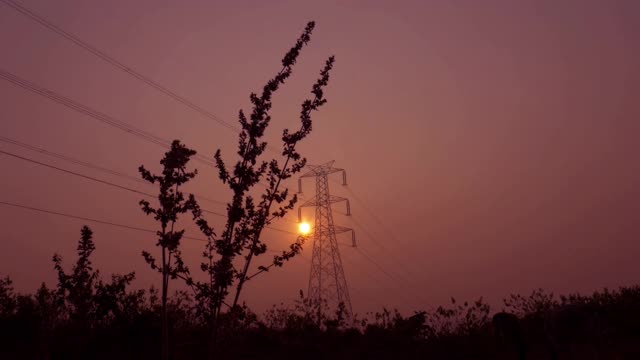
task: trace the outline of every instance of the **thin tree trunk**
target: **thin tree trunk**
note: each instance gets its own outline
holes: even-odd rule
[[[166,261],[166,248],[162,247],[162,262],[163,266],[162,271],[162,298],[161,321],[161,360],[169,360],[168,343],[168,325],[167,306],[168,280],[168,267]]]
[[[210,334],[211,335],[209,347],[209,359],[212,360],[216,359],[216,354],[218,350],[217,344],[218,340],[218,334],[219,318],[220,314],[221,306],[217,306],[214,310],[211,321]]]
[[[250,264],[255,250],[255,246],[260,237],[266,221],[269,215],[270,209],[274,199],[273,195],[269,198],[269,202],[264,213],[264,218],[261,223],[258,232],[254,237],[250,251],[246,260],[242,274],[240,278],[236,289],[236,293],[234,297],[232,308],[235,308],[239,300],[239,297],[246,279]],[[276,193],[282,180],[282,177],[286,170],[289,162],[291,158],[290,154],[286,160],[284,166],[281,171],[276,184],[274,188],[274,193]]]

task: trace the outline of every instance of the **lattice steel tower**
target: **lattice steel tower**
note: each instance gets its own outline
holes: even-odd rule
[[[299,221],[302,221],[302,207],[315,207],[315,224],[313,230],[313,248],[308,290],[308,296],[314,304],[321,304],[325,300],[331,311],[337,308],[338,304],[343,303],[348,317],[353,314],[346,280],[338,247],[336,235],[342,233],[352,231],[352,246],[355,246],[355,234],[352,229],[334,225],[331,204],[344,201],[346,205],[347,215],[350,215],[350,205],[348,199],[336,196],[330,195],[328,175],[342,171],[343,185],[346,185],[346,170],[333,167],[334,160],[321,165],[308,165],[309,171],[299,178],[299,192],[302,193],[302,178],[315,177],[316,181],[316,195],[302,204],[298,209]]]

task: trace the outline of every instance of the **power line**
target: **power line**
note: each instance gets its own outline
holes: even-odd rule
[[[350,220],[374,243],[385,252],[385,253],[395,264],[398,268],[402,269],[404,273],[407,277],[402,276],[403,280],[408,283],[413,282],[408,279],[415,276],[411,270],[392,252],[381,242],[358,221],[354,216],[350,216]],[[398,242],[395,236],[387,231],[382,221],[364,204],[363,200],[356,196],[350,188],[346,187],[351,196],[361,205],[369,216],[370,216],[386,231],[388,236],[393,239],[396,244]],[[342,184],[332,179],[334,183]]]
[[[405,291],[398,286],[396,282],[392,282],[393,287],[397,290],[397,294],[399,294],[405,301],[405,305],[411,305],[411,302],[416,300],[408,297]],[[371,272],[363,271],[361,273],[367,276],[371,280],[371,284],[375,284],[384,291],[388,290],[380,286],[382,282],[379,278],[374,277]],[[346,256],[343,261],[355,267],[356,265]],[[352,285],[349,289],[353,289]]]
[[[120,130],[138,137],[146,141],[162,147],[167,148],[171,146],[171,142],[168,140],[141,129],[122,121],[100,112],[90,107],[77,102],[22,78],[5,70],[0,69],[0,78],[1,78],[27,90],[47,98],[76,111],[91,117],[110,126],[114,127]],[[214,168],[213,162],[200,154],[196,154],[195,159]]]
[[[357,252],[361,254],[366,259],[378,268],[378,270],[385,274],[386,275],[391,279],[395,281],[396,281],[400,280],[396,276],[387,271],[376,261],[369,255],[359,248],[355,248]]]
[[[237,133],[239,129],[231,124],[174,92],[115,59],[104,52],[87,43],[70,33],[62,29],[31,10],[11,0],[1,0],[10,7],[27,17],[68,40],[104,61],[130,75],[151,87],[161,92],[202,115]]]
[[[396,239],[392,232],[389,231],[385,226],[378,216],[371,210],[369,208],[359,196],[357,196],[347,185],[346,189],[356,201],[357,202],[364,208],[366,212],[383,230],[389,236],[393,239],[396,240]]]
[[[150,229],[133,226],[92,218],[55,211],[24,205],[4,201],[0,200],[0,205],[15,207],[58,216],[74,219],[92,222],[110,226],[128,229],[142,232],[153,233],[157,233],[157,231]],[[191,240],[206,242],[208,239],[189,236],[183,236],[183,238]],[[282,251],[276,250],[268,250],[268,252],[275,253],[279,253]]]
[[[147,141],[163,147],[169,147],[171,143],[167,140],[126,123],[110,117],[91,108],[60,95],[55,92],[21,78],[12,73],[0,69],[0,77],[14,84],[32,92],[52,100],[79,112],[94,118],[97,120],[141,138]]]
[[[20,13],[38,23],[68,40],[104,61],[130,75],[158,91],[159,91],[200,114],[215,121],[224,127],[236,133],[242,132],[238,127],[232,124],[171,90],[119,61],[102,51],[78,38],[78,37],[64,30],[27,8],[12,0],[0,0]],[[281,156],[280,152],[267,145],[266,150]]]
[[[359,221],[357,221],[355,217],[351,217],[351,221],[363,232],[364,232],[367,238],[369,239],[381,249],[382,249],[387,257],[391,259],[398,268],[402,269],[405,274],[408,278],[405,278],[405,281],[410,282],[409,279],[407,279],[415,276],[406,266],[404,262],[403,262],[392,252],[372,235],[365,227],[361,225]]]
[[[322,195],[318,194],[312,199],[305,202],[302,206],[309,204],[324,204],[327,208],[332,203],[347,200],[336,196],[328,196],[328,178],[327,174],[343,171],[343,184],[346,184],[346,178],[344,175],[344,170],[332,167],[333,161],[319,166],[311,166],[310,172],[301,177],[307,177],[316,176],[316,187],[327,194]],[[395,282],[402,281],[410,285],[411,282],[406,279],[386,270],[385,268],[362,249],[355,247],[356,251],[364,257],[368,261],[372,263],[377,269]],[[318,225],[318,220],[316,217],[316,229],[322,228],[321,234],[325,232],[330,234],[332,226],[322,224]],[[329,209],[325,209],[320,212],[322,214],[329,214],[328,217],[333,211]],[[332,255],[329,252],[329,256],[325,254],[325,258],[339,258],[339,255]],[[347,201],[347,216],[351,216],[350,207]],[[316,244],[314,241],[314,258],[315,256]],[[331,276],[331,272],[327,272],[327,275]],[[312,294],[310,286],[309,294]],[[350,229],[344,228],[344,230],[352,230]],[[313,266],[311,273],[313,276]],[[316,237],[315,242],[319,241]],[[315,216],[318,217],[318,211]],[[332,224],[333,220],[328,223]],[[318,180],[321,176],[322,180]]]
[[[10,82],[27,90],[47,98],[67,107],[94,118],[99,121],[133,135],[138,137],[146,141],[164,148],[170,148],[171,142],[167,140],[107,115],[82,104],[65,97],[45,88],[21,78],[14,74],[0,69],[0,77]],[[198,153],[194,155],[194,159],[208,166],[215,168],[213,161]],[[256,183],[263,187],[268,188],[263,182]]]
[[[11,207],[20,208],[43,213],[64,217],[74,219],[92,222],[110,226],[143,232],[152,233],[158,232],[155,230],[117,223],[109,221],[66,213],[35,207],[4,201],[0,200],[0,205],[10,206]],[[189,236],[184,236],[185,239],[206,242],[207,239]],[[300,257],[307,262],[311,261],[301,254]],[[272,253],[280,253],[280,250],[268,250]],[[370,274],[366,273],[372,280],[376,281],[377,279],[372,278]],[[380,270],[386,273],[380,266]],[[370,260],[375,264],[375,262],[371,258]],[[388,274],[386,275],[390,276],[392,275]]]
[[[117,176],[150,186],[154,186],[152,184],[138,177],[131,176],[131,175],[110,169],[98,165],[61,154],[36,146],[5,137],[0,135],[0,141],[24,148],[36,152],[40,153],[72,163],[96,170],[109,174]],[[227,205],[223,201],[212,199],[196,193],[194,193],[198,198],[210,202],[222,205]]]
[[[148,185],[150,184],[139,177],[135,177],[124,173],[109,169],[87,162],[64,155],[51,151],[32,145],[9,138],[0,135],[0,141],[24,148],[32,151],[37,152],[69,162],[106,173],[117,176]]]
[[[365,259],[375,265],[377,269],[386,275],[386,276],[395,281],[402,281],[406,283],[408,285],[412,286],[411,282],[406,279],[407,278],[402,277],[398,277],[388,271],[370,255],[365,252],[362,248],[355,248],[358,253],[362,255]],[[423,301],[425,301],[419,296],[418,295],[418,300]]]
[[[11,153],[6,151],[0,150],[0,153],[25,161],[37,164],[49,168],[63,172],[89,180],[97,182],[123,190],[143,195],[154,199],[156,196],[152,194],[141,191],[128,187],[93,177],[68,170],[52,165]],[[298,235],[294,232],[269,226],[265,226],[265,228],[274,231],[295,235]],[[220,217],[227,218],[224,214],[206,209],[203,208],[202,211]]]
[[[102,220],[81,216],[49,210],[3,201],[0,201],[0,204],[39,212],[70,218],[87,221],[98,223],[106,225],[134,230],[144,232],[153,233],[158,232],[155,230],[143,228],[122,224],[116,223],[109,221]],[[184,238],[192,240],[203,241],[207,241],[206,239],[187,236],[184,236]]]
[[[1,150],[0,149],[0,153],[25,161],[33,163],[53,169],[73,175],[114,187],[124,190],[150,197],[154,198],[155,195],[117,184],[82,174],[38,161],[5,151]]]
[[[58,153],[39,147],[5,137],[0,135],[0,141],[14,145],[36,152],[40,153],[79,165],[83,166],[117,176],[129,179],[150,186],[154,186],[148,182],[136,177],[91,163]],[[206,197],[200,194],[194,192],[193,194],[200,200],[200,199],[220,205],[227,205],[226,202]],[[288,220],[283,218],[280,220],[291,223],[297,223],[299,222]]]
[[[14,207],[57,216],[73,219],[87,221],[104,225],[121,228],[142,232],[151,233],[157,233],[156,230],[138,227],[114,222],[66,213],[30,206],[4,201],[0,200],[0,205]],[[184,235],[183,238],[196,241],[206,242],[207,239],[189,236]],[[310,260],[300,253],[298,256],[310,264]],[[281,253],[282,250],[267,250],[271,253]],[[368,277],[377,283],[377,279],[373,278],[369,273],[366,273]]]

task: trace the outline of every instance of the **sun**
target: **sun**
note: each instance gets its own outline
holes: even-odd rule
[[[302,235],[308,235],[311,231],[311,226],[309,223],[305,222],[301,222],[298,226],[299,233]]]

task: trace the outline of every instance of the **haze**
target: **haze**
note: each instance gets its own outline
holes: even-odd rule
[[[239,108],[249,109],[248,96],[280,69],[280,60],[310,19],[318,22],[309,47],[304,49],[291,81],[276,95],[269,137],[275,147],[283,128],[296,126],[300,106],[328,55],[336,55],[336,62],[327,91],[328,104],[314,115],[314,131],[301,148],[311,164],[333,160],[348,172],[348,189],[332,181],[332,193],[351,198],[353,217],[336,216],[335,223],[356,229],[358,248],[350,248],[348,235],[339,240],[354,311],[362,313],[386,306],[411,311],[445,303],[451,297],[470,299],[483,296],[494,304],[509,293],[527,293],[536,288],[563,293],[634,284],[639,280],[640,228],[640,143],[640,65],[640,3],[633,1],[387,1],[111,1],[105,2],[24,0],[19,3],[234,125]],[[229,161],[235,160],[236,138],[232,132],[127,75],[1,3],[0,8],[0,68],[164,138],[179,139],[210,158],[218,147]],[[95,230],[95,263],[102,273],[136,271],[138,288],[159,283],[159,277],[148,268],[139,252],[156,249],[154,235],[0,205],[1,240],[0,273],[10,275],[20,291],[32,291],[43,281],[56,282],[50,257],[56,252],[71,260],[83,223]],[[0,135],[136,176],[140,164],[157,170],[164,150],[14,85],[1,80]],[[156,225],[138,209],[140,196],[0,154],[0,200],[146,228]],[[242,300],[259,311],[279,302],[289,303],[308,285],[310,245],[303,256],[248,283]],[[144,185],[99,173],[1,142],[0,149],[145,191]],[[194,162],[200,173],[189,190],[226,202],[230,195],[217,179],[215,170]],[[197,270],[203,243],[184,240],[184,252],[190,267]],[[270,230],[264,234],[276,250],[285,248],[295,235]],[[294,213],[273,227],[296,232]],[[312,196],[313,182],[304,181],[305,196]],[[223,212],[224,206],[202,202],[208,209]],[[210,217],[221,233],[222,218]],[[187,235],[200,236],[190,224]]]

